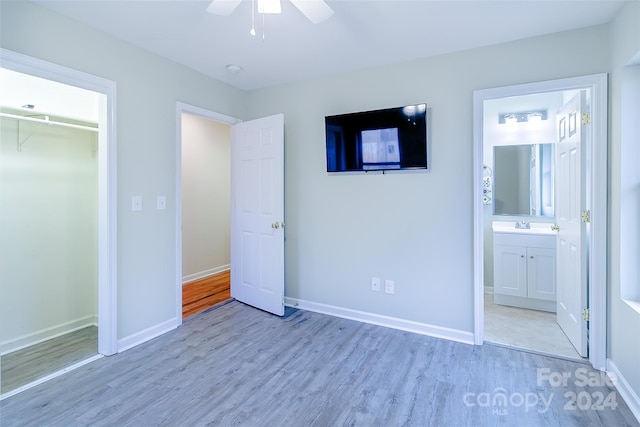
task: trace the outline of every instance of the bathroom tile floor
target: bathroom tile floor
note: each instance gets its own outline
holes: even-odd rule
[[[556,313],[533,310],[494,304],[492,293],[485,293],[485,341],[512,347],[531,350],[544,353],[577,359],[582,359],[556,322]]]

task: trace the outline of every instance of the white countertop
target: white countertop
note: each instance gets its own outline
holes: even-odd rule
[[[516,228],[516,221],[494,221],[492,224],[492,228],[494,233],[504,233],[525,234],[548,235],[554,235],[558,232],[550,228],[555,224],[551,223],[542,223],[530,222],[530,228],[527,229],[523,228]]]

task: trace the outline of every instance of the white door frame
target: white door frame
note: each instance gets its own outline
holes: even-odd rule
[[[98,353],[105,355],[111,355],[117,352],[117,202],[116,133],[116,83],[112,81],[5,49],[0,48],[0,62],[3,68],[93,91],[106,95],[106,105],[100,105],[98,157]]]
[[[588,156],[591,173],[587,181],[589,206],[586,207],[591,210],[591,227],[588,260],[590,325],[589,326],[589,361],[595,369],[604,370],[606,366],[606,355],[607,235],[607,159],[608,137],[607,117],[608,99],[608,74],[598,74],[474,91],[473,101],[474,115],[473,131],[474,135],[473,161],[474,235],[474,343],[481,346],[484,341],[484,232],[482,190],[483,162],[483,101],[510,96],[518,96],[544,92],[584,89],[591,89],[591,144]]]
[[[182,102],[178,101],[176,105],[176,202],[175,237],[176,257],[175,261],[176,265],[176,310],[175,315],[178,320],[178,326],[182,324],[182,282],[183,278],[182,263],[182,193],[181,189],[182,185],[182,114],[185,113],[195,115],[232,126],[242,121],[239,119]]]

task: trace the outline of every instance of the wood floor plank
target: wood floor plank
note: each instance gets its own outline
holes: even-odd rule
[[[183,319],[203,311],[231,298],[230,291],[230,271],[227,270],[222,272],[184,284],[182,288],[182,297]]]
[[[98,360],[53,380],[0,402],[3,426],[43,425],[64,426],[174,426],[178,425],[303,426],[353,425],[358,426],[639,426],[630,410],[618,395],[616,409],[565,411],[566,392],[617,393],[612,386],[581,387],[572,382],[559,388],[537,380],[537,368],[573,373],[580,367],[594,373],[589,365],[490,345],[472,346],[290,308],[282,319],[234,301],[186,319],[181,327],[126,352]],[[537,393],[551,401],[548,408],[539,402],[533,407],[491,405],[491,399],[501,388],[510,395]],[[489,405],[482,405],[478,398],[483,392],[490,396]]]

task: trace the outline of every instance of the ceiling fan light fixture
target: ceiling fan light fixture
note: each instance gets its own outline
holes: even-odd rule
[[[257,12],[264,14],[281,14],[281,7],[280,0],[257,0]]]
[[[334,11],[328,6],[324,0],[290,0],[291,3],[305,16],[313,23],[317,24],[324,21],[333,15]],[[207,9],[207,12],[217,15],[224,16],[229,16],[240,4],[242,0],[213,0]],[[277,14],[281,13],[281,5],[280,0],[257,0],[258,4],[256,9],[252,0],[252,14],[256,12],[263,14]]]

